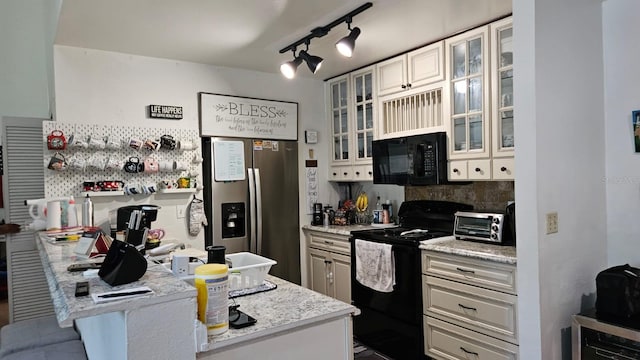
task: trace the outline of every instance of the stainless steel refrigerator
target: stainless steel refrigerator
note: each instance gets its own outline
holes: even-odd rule
[[[287,141],[214,137],[202,137],[204,193],[205,211],[209,225],[205,227],[205,246],[214,245],[224,245],[227,253],[249,251],[277,261],[271,269],[270,274],[298,284],[301,277],[300,258],[298,170],[297,141]]]

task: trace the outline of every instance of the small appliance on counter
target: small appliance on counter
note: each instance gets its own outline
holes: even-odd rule
[[[126,242],[138,247],[142,246],[144,248],[148,232],[151,227],[151,223],[157,219],[157,212],[160,206],[152,205],[136,205],[132,206],[127,206],[118,208],[117,213],[117,231],[126,231],[125,236]]]
[[[322,203],[314,203],[313,206],[312,225],[317,226],[322,226],[323,224],[323,216],[324,218]]]
[[[509,246],[515,245],[515,203],[511,203],[506,209],[504,213],[500,212],[482,212],[460,211],[455,213],[454,236],[459,240],[463,240],[474,241]]]

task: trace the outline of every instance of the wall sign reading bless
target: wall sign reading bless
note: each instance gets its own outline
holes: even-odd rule
[[[288,102],[206,93],[200,93],[200,136],[223,136],[247,138],[255,138],[289,140],[297,140],[298,104],[293,102]]]
[[[149,117],[154,118],[177,119],[183,119],[183,108],[179,106],[157,105],[148,105],[149,113]]]

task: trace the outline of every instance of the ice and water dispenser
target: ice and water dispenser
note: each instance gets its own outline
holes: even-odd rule
[[[241,202],[237,203],[225,203],[221,204],[222,227],[222,238],[227,238],[244,237],[246,233],[245,208],[245,203]]]

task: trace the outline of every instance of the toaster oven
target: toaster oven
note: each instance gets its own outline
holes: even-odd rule
[[[464,212],[460,211],[455,213],[454,232],[455,239],[464,240],[477,241],[497,244],[498,245],[514,245],[513,233],[510,228],[510,222],[506,214],[499,213],[477,212]]]

